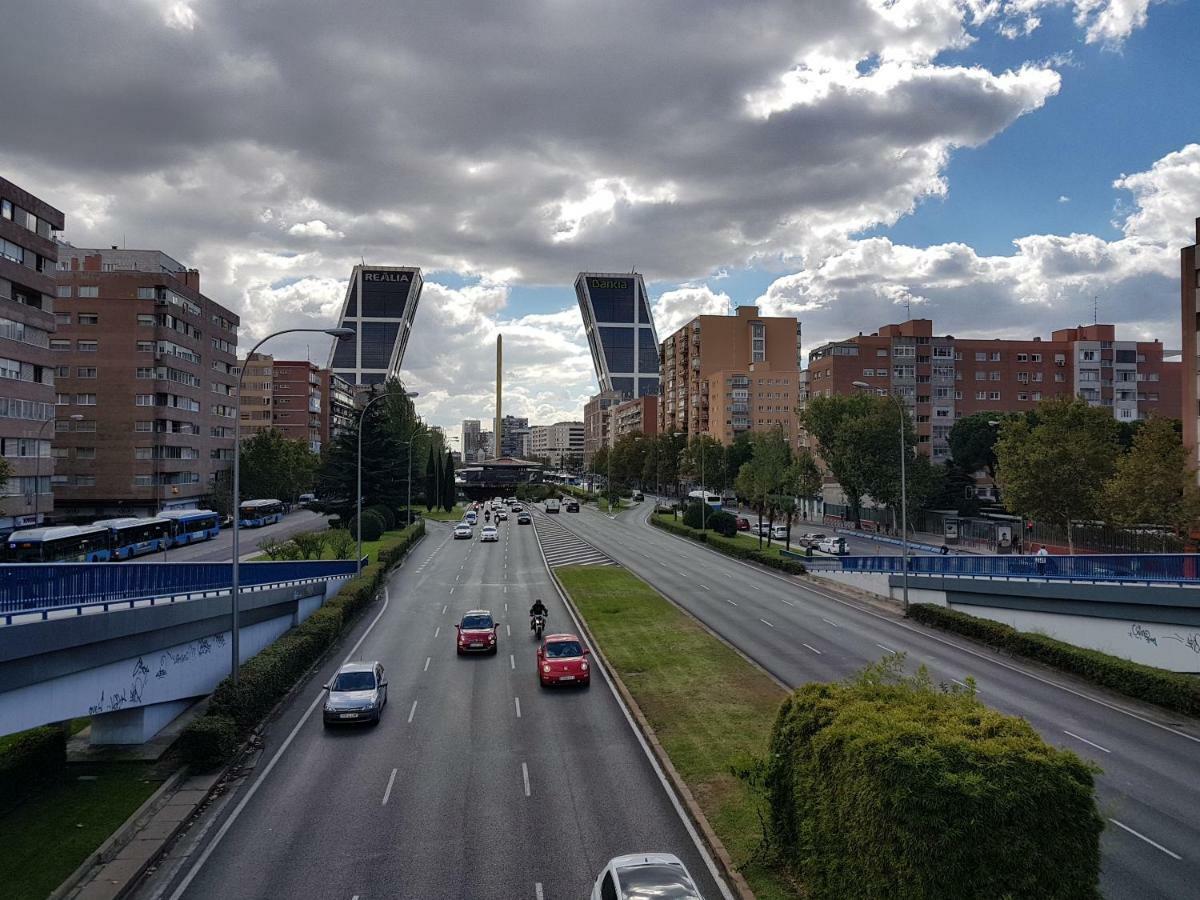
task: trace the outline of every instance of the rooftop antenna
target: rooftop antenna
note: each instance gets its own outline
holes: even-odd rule
[[[911,319],[911,300],[910,296],[906,294],[904,301],[906,312],[906,319]]]
[[[1094,295],[1093,300],[1093,324],[1096,325],[1098,324],[1098,295]]]

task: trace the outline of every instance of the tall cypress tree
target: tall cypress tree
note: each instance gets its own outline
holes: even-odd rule
[[[451,452],[447,451],[445,459],[444,480],[444,487],[442,501],[442,507],[446,512],[450,512],[454,507],[456,496],[455,476],[453,458]]]
[[[439,483],[436,470],[435,455],[435,450],[431,447],[426,466],[424,492],[427,511],[433,511],[437,503]]]

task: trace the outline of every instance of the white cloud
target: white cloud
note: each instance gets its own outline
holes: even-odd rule
[[[1029,34],[1041,25],[1041,19],[1035,14],[1038,10],[1056,7],[1067,7],[1073,11],[1076,25],[1084,31],[1086,43],[1097,43],[1111,47],[1117,47],[1136,30],[1146,25],[1150,3],[1163,0],[1008,0],[993,5],[992,14],[1001,17],[1000,32],[1003,36],[1011,38]]]
[[[652,304],[652,314],[659,339],[664,339],[697,315],[725,315],[731,311],[732,303],[731,299],[727,294],[714,292],[706,285],[685,286],[662,293]]]
[[[1067,195],[1058,195],[1057,202],[1061,204],[1065,204],[1070,202],[1071,198]]]
[[[334,238],[343,238],[345,233],[330,228],[325,222],[319,219],[315,219],[306,222],[294,224],[288,230],[288,234],[301,237]]]

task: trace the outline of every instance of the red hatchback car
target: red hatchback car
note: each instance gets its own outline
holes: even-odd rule
[[[471,652],[479,652],[495,654],[497,650],[497,631],[499,627],[488,610],[472,610],[465,614],[460,622],[454,626],[457,630],[456,650],[459,655]]]
[[[739,516],[736,519],[736,527],[738,531],[750,531],[750,523],[747,518]]]
[[[591,666],[586,658],[591,654],[576,635],[570,634],[552,634],[546,636],[543,643],[537,650],[537,661],[539,678],[542,686],[546,687],[556,684],[575,684],[586,687],[590,684]]]

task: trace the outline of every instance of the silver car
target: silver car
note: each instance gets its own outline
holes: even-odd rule
[[[326,727],[336,724],[378,723],[383,709],[387,702],[387,682],[383,666],[378,661],[345,663],[341,666],[332,681],[323,686],[327,692],[323,707],[323,720]]]
[[[591,900],[679,900],[704,900],[683,863],[677,856],[665,853],[644,853],[616,857],[611,860],[596,880],[591,895]]]

